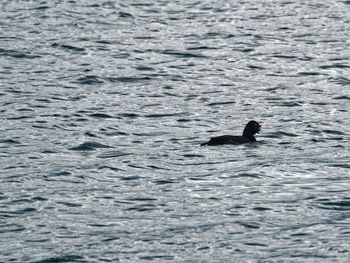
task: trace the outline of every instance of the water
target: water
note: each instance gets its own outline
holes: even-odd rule
[[[349,135],[350,71],[349,57],[350,1],[152,1],[148,3],[136,1],[2,1],[0,16],[0,110],[1,114],[0,163],[0,256],[1,262],[293,262],[348,262],[350,255]],[[245,124],[253,118],[263,125],[256,144],[237,146],[199,147],[212,136],[241,133]]]

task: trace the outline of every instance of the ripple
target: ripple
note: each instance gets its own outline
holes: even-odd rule
[[[280,103],[281,106],[288,107],[295,107],[302,106],[302,103],[294,101],[288,101]]]
[[[125,200],[132,201],[154,201],[158,200],[156,198],[142,197],[137,197],[133,198],[128,198]]]
[[[132,119],[140,117],[141,116],[135,113],[119,113],[118,116],[125,118],[130,118]]]
[[[194,154],[184,154],[183,157],[190,158],[190,159],[195,158],[201,158],[206,157],[204,155]]]
[[[330,80],[328,81],[333,82],[342,86],[349,86],[350,84],[350,79],[345,77],[333,77],[328,79]]]
[[[138,180],[142,178],[143,177],[137,176],[123,176],[125,177],[121,177],[120,179],[125,181],[129,181]]]
[[[254,178],[261,178],[261,175],[254,173],[241,173],[232,177],[241,177],[245,178],[243,177]]]
[[[67,207],[81,207],[82,205],[77,203],[65,202],[57,202],[57,204],[61,204]]]
[[[337,201],[321,202],[319,206],[320,208],[328,210],[332,210],[349,211],[350,209],[350,200],[340,200],[342,201]]]
[[[319,72],[299,72],[298,75],[303,76],[312,76],[325,75]]]
[[[174,258],[174,256],[168,255],[154,255],[150,256],[140,256],[139,259],[142,260],[152,261],[155,260],[173,260]]]
[[[271,138],[275,138],[292,137],[297,137],[300,135],[293,133],[281,131],[276,131],[276,132],[265,134],[264,133],[264,137]]]
[[[13,214],[21,215],[35,212],[38,210],[36,208],[26,207],[28,208],[21,209],[14,211],[10,212]]]
[[[105,83],[98,77],[93,75],[86,75],[88,76],[81,77],[77,79],[77,83],[79,84],[86,85],[97,85]]]
[[[142,205],[137,205],[132,207],[126,208],[127,211],[131,211],[144,212],[148,212],[152,211],[156,209],[156,205],[152,204],[140,204]]]
[[[152,80],[152,78],[147,76],[143,77],[133,77],[129,76],[131,77],[110,77],[106,79],[111,82],[115,82],[132,83],[143,82]]]
[[[14,50],[8,49],[8,50],[0,48],[0,57],[2,56],[6,56],[14,58],[17,58],[22,59],[20,58],[28,59],[32,59],[39,58],[41,57],[37,55],[33,55],[29,54]]]
[[[333,99],[338,100],[350,100],[350,96],[349,96],[343,95],[345,96],[338,96],[333,98]]]
[[[118,14],[119,14],[119,17],[124,18],[133,18],[133,15],[129,13],[120,11]]]
[[[12,139],[6,139],[4,140],[0,140],[0,143],[9,144],[22,144],[20,142]]]
[[[48,263],[55,262],[53,263],[70,262],[86,262],[84,259],[84,257],[76,255],[61,255],[63,256],[53,257],[48,257],[41,260],[31,262],[34,263]]]
[[[85,142],[75,147],[69,148],[69,150],[78,151],[91,151],[95,150],[99,148],[111,148],[111,147],[106,145],[95,142],[87,141],[89,142]]]
[[[163,185],[176,183],[176,181],[174,180],[170,180],[171,179],[167,180],[158,180],[152,181],[156,184],[159,185]]]
[[[167,113],[155,114],[151,114],[145,115],[145,117],[150,118],[158,118],[171,117],[175,117],[182,116],[186,114],[185,112],[180,112],[182,113]]]
[[[98,168],[99,170],[102,169],[108,169],[112,171],[118,172],[119,171],[126,171],[122,169],[117,167],[107,166],[102,166]]]
[[[198,45],[200,46],[196,46],[188,47],[187,50],[216,50],[220,48],[214,46],[210,46]]]
[[[104,113],[92,113],[94,114],[89,114],[88,116],[96,118],[113,118],[112,116]]]
[[[261,243],[251,242],[248,242],[244,243],[245,245],[252,246],[267,247],[268,245]]]
[[[134,68],[138,69],[136,70],[143,71],[153,71],[156,69],[152,67],[142,66],[138,66]]]
[[[215,106],[224,105],[233,104],[236,102],[232,101],[224,101],[222,102],[215,102],[207,104],[207,106]]]
[[[344,168],[349,169],[350,168],[350,164],[345,163],[341,164],[340,163],[336,164],[331,164],[328,166],[335,167]]]
[[[336,68],[341,69],[349,69],[350,67],[350,65],[339,63],[335,63],[330,65],[325,65],[318,67],[321,69],[335,69],[333,68],[338,69]]]
[[[343,132],[335,130],[330,130],[326,129],[321,131],[328,134],[341,135],[345,135]]]
[[[60,44],[54,43],[50,46],[57,48],[60,48],[67,51],[81,52],[85,51],[85,48],[76,47],[71,45],[65,44]]]
[[[245,227],[243,228],[254,229],[259,229],[260,227],[260,225],[254,222],[249,222],[239,221],[235,221],[235,223],[240,224],[238,225]]]
[[[121,151],[115,150],[116,151],[112,151],[104,152],[98,155],[97,158],[101,158],[103,159],[110,158],[114,158],[124,156],[131,155],[131,153],[129,153]]]
[[[204,54],[190,52],[186,52],[175,50],[165,50],[161,52],[163,53],[162,54],[174,56],[178,57],[187,58],[205,58],[208,56],[202,55]]]
[[[261,211],[265,211],[272,210],[271,208],[265,207],[254,207],[253,210]]]
[[[20,232],[26,230],[24,226],[17,224],[3,224],[0,228],[0,233],[4,234],[5,233],[16,232]],[[0,217],[3,217],[1,210],[0,212]]]
[[[159,131],[157,132],[138,133],[132,133],[133,135],[143,137],[156,137],[169,134],[168,132],[164,132]]]

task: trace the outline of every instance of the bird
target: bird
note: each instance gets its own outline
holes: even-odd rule
[[[237,145],[245,143],[255,142],[256,140],[254,136],[255,134],[260,132],[260,128],[262,127],[259,123],[253,120],[248,122],[244,129],[242,136],[223,135],[221,136],[215,137],[211,137],[209,141],[201,144],[201,146],[215,146],[219,145],[230,144]]]

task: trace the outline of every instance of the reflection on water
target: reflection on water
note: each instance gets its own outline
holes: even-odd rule
[[[1,175],[0,191],[1,223],[0,259],[7,262],[98,262],[177,261],[226,262],[247,260],[252,262],[279,261],[298,261],[346,262],[349,257],[349,197],[348,193],[349,155],[349,55],[347,51],[349,35],[349,1],[299,2],[245,2],[219,3],[211,1],[185,3],[157,1],[151,3],[74,1],[64,2],[5,1],[1,8],[0,77],[0,109],[2,120],[0,145]],[[256,119],[263,126],[256,143],[236,146],[199,147],[210,137],[226,134],[240,135],[247,120]]]

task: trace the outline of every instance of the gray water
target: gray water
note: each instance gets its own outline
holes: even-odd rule
[[[164,1],[32,1],[9,0],[0,2],[0,110],[1,114],[0,147],[0,262],[317,262],[350,262],[350,182],[349,178],[350,104],[350,1],[329,0],[315,1]],[[211,137],[226,134],[240,135],[248,121],[254,119],[263,125],[256,143],[238,146],[199,147]]]

